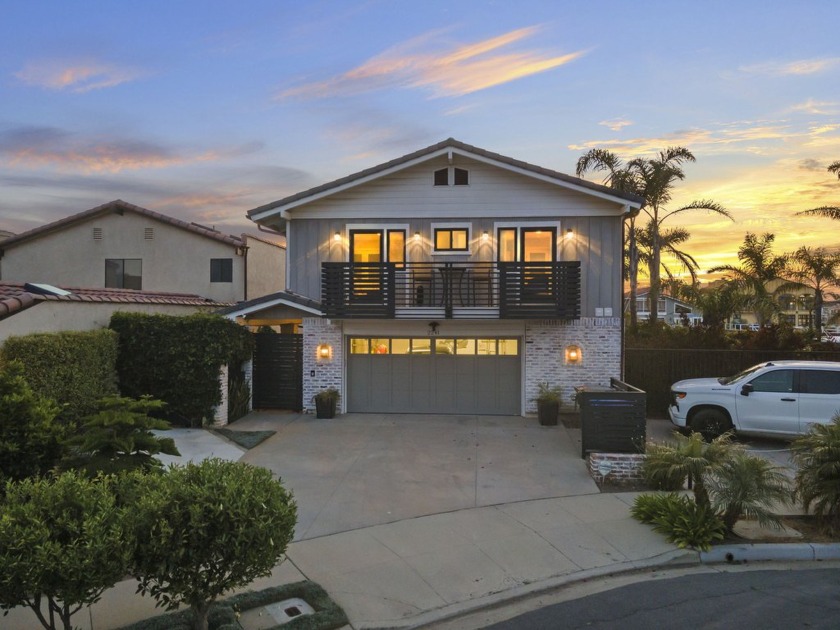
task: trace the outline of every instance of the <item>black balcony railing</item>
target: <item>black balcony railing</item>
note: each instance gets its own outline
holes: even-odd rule
[[[322,263],[322,305],[328,318],[393,318],[400,312],[423,317],[424,313],[443,309],[443,317],[473,316],[481,309],[501,318],[575,319],[580,317],[580,261],[543,263],[487,262],[463,263],[414,262],[410,263]]]

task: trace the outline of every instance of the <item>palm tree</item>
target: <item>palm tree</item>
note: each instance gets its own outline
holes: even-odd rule
[[[824,298],[827,295],[836,300],[838,294],[827,291],[832,288],[840,288],[840,254],[828,253],[825,249],[802,246],[789,257],[788,265],[782,276],[787,281],[776,289],[776,293],[805,289],[814,290],[814,326],[817,339],[821,339],[822,329],[822,313]]]
[[[693,201],[687,205],[671,210],[666,209],[676,183],[686,177],[682,168],[683,163],[696,161],[692,153],[684,147],[670,147],[661,151],[655,159],[636,158],[624,165],[612,152],[602,149],[593,149],[578,159],[576,174],[581,176],[590,170],[609,171],[604,183],[614,188],[637,194],[646,199],[641,211],[649,217],[651,236],[651,258],[649,266],[650,290],[649,296],[652,304],[657,304],[660,293],[660,278],[663,224],[670,217],[692,210],[704,210],[732,218],[728,211],[719,204],[710,200]],[[631,325],[635,327],[635,298],[638,268],[638,256],[633,233],[635,225],[631,219],[629,244],[630,252],[630,275]],[[658,309],[650,308],[650,321],[655,324]]]
[[[768,460],[742,452],[735,452],[716,472],[708,484],[714,508],[721,516],[728,531],[732,531],[736,522],[744,516],[757,520],[760,525],[780,526],[780,520],[771,510],[778,503],[787,503],[792,499],[789,481],[782,468],[771,464]]]
[[[692,284],[698,282],[697,273],[699,266],[696,260],[688,253],[678,248],[690,238],[690,234],[687,229],[679,227],[663,230],[660,234],[660,250],[681,265],[681,269],[689,273]],[[651,222],[643,229],[636,228],[637,233],[636,240],[639,251],[639,260],[649,268],[653,263],[653,226]],[[668,265],[660,260],[661,270],[665,273],[669,283],[676,279],[676,275]]]
[[[840,220],[840,207],[836,206],[824,206],[815,208],[795,213],[798,216],[820,216],[836,220]],[[840,161],[835,161],[826,168],[829,172],[837,174],[838,178],[840,178]]]
[[[725,273],[729,281],[746,295],[746,306],[755,309],[759,324],[763,326],[778,309],[778,305],[767,289],[768,283],[779,279],[786,268],[787,260],[785,256],[777,256],[772,254],[772,245],[776,236],[768,232],[759,237],[752,233],[747,232],[743,243],[739,248],[737,256],[742,266],[724,265],[711,268],[708,273]]]
[[[728,320],[745,307],[746,297],[737,284],[731,281],[726,280],[713,287],[699,289],[689,301],[700,309],[703,314],[703,322],[705,326],[722,329]]]
[[[811,510],[829,531],[840,532],[840,416],[835,414],[830,424],[815,424],[807,434],[795,440],[792,444],[792,456],[797,469],[796,478],[796,496],[807,512]]]
[[[642,472],[646,479],[655,485],[661,484],[668,488],[676,480],[688,481],[693,491],[695,502],[699,507],[712,507],[707,484],[711,475],[719,471],[740,447],[731,441],[730,433],[726,433],[707,442],[700,433],[692,432],[688,437],[674,431],[672,443],[654,443],[647,445],[645,459],[642,465]]]

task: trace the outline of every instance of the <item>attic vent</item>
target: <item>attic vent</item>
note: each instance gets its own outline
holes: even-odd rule
[[[147,240],[153,240],[154,238],[154,228],[152,227],[146,227],[144,230],[144,239]]]
[[[102,240],[103,236],[103,232],[101,227],[94,227],[93,230],[93,240]]]

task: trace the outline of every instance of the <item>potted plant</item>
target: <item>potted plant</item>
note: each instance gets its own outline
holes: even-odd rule
[[[327,419],[334,418],[336,413],[337,403],[339,396],[339,391],[332,387],[320,391],[313,396],[313,400],[316,406],[316,418],[321,419]]]
[[[538,394],[535,400],[537,404],[539,421],[542,426],[553,426],[557,425],[560,406],[561,404],[561,386],[551,386],[546,382],[540,382],[538,385]]]

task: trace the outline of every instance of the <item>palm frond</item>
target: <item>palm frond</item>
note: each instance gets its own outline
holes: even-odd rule
[[[836,220],[840,220],[840,207],[834,206],[823,206],[820,207],[802,211],[796,213],[796,216],[819,216]]]

